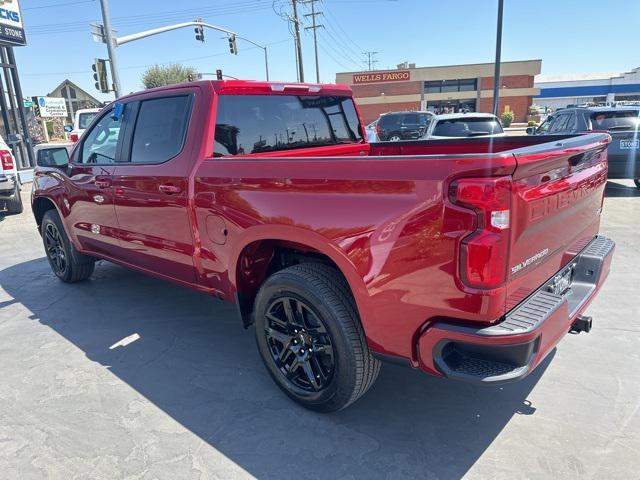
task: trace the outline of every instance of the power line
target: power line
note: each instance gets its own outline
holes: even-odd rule
[[[371,68],[379,61],[372,58],[380,52],[374,51],[365,51],[361,53],[367,57],[367,59],[364,63],[368,65],[368,70],[370,71],[374,69],[375,68]]]
[[[305,27],[305,31],[309,30],[313,30],[314,49],[315,55],[316,81],[318,83],[320,83],[319,61],[318,53],[317,28],[323,28],[323,25],[317,24],[316,19],[317,16],[322,15],[322,12],[316,12],[315,7],[315,3],[320,0],[307,0],[302,3],[311,5],[311,13],[303,15],[306,18],[311,17],[312,21],[312,26]]]
[[[167,65],[184,62],[200,60],[228,55],[228,51],[219,53],[202,56],[177,59],[161,62],[156,62],[151,64],[137,65],[132,65],[120,67],[120,70],[132,70],[151,67],[155,65]],[[45,72],[31,73],[21,73],[22,76],[44,76],[65,75],[90,73],[92,71],[88,68],[87,70],[73,71]],[[270,46],[292,41],[288,38],[266,44],[266,46]],[[242,50],[254,50],[261,47],[253,46],[255,47],[248,47]]]
[[[336,52],[336,53],[349,62],[360,66],[360,58],[355,58],[342,48],[342,43],[333,36],[329,30],[325,29],[324,31],[328,37],[334,43],[336,47],[331,46]]]
[[[196,9],[172,10],[146,14],[121,17],[114,16],[112,19],[115,26],[120,27],[144,24],[149,24],[155,22],[174,21],[183,19],[190,19],[195,15],[226,15],[264,10],[271,7],[262,1],[256,0],[249,0],[247,1],[213,7],[208,7]],[[69,22],[62,24],[56,23],[33,25],[29,27],[30,34],[59,33],[66,33],[74,31],[83,31],[87,30],[86,25],[96,19]],[[284,0],[275,0],[276,4]]]
[[[83,4],[92,3],[96,0],[79,0],[75,1],[50,4],[46,5],[30,7],[22,8],[20,9],[24,11],[30,10],[34,10],[52,8],[57,8],[62,6],[66,6]]]

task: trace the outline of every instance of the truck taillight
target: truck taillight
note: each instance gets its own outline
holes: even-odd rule
[[[79,139],[79,135],[76,133],[71,133],[70,136],[70,141],[73,143],[77,142]]]
[[[456,180],[450,187],[450,198],[453,203],[474,210],[477,216],[476,230],[462,240],[460,248],[460,273],[462,281],[471,287],[484,288],[497,288],[506,281],[510,228],[510,215],[512,182],[510,177],[499,177],[497,178],[472,178]]]
[[[2,165],[2,169],[5,170],[10,170],[14,168],[13,158],[10,151],[6,150],[0,150],[0,161]]]

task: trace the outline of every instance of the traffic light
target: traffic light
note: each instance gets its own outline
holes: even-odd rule
[[[236,37],[235,35],[231,35],[228,39],[230,52],[232,54],[237,55],[238,51],[236,43]]]
[[[39,100],[37,96],[32,96],[31,99],[33,103],[34,114],[36,118],[41,116],[41,112],[39,103],[38,99]]]
[[[197,25],[194,29],[195,33],[195,37],[197,41],[205,42],[204,32],[204,29],[202,25]],[[196,19],[196,22],[200,22],[203,20],[199,19]]]
[[[111,91],[108,84],[108,81],[106,65],[106,59],[95,59],[92,69],[94,73],[93,75],[95,82],[95,88],[103,93],[107,93]]]
[[[223,80],[223,76],[222,71],[221,69],[217,69],[216,72],[216,77],[219,81]]]

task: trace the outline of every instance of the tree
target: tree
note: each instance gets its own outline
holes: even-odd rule
[[[185,82],[189,81],[190,75],[192,79],[197,79],[197,72],[195,68],[191,67],[187,67],[177,64],[172,64],[165,66],[155,65],[147,69],[142,76],[141,80],[146,89]]]

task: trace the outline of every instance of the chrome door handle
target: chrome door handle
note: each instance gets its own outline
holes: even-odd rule
[[[171,184],[162,184],[158,187],[160,192],[167,194],[176,194],[181,192],[181,188],[178,186]]]

